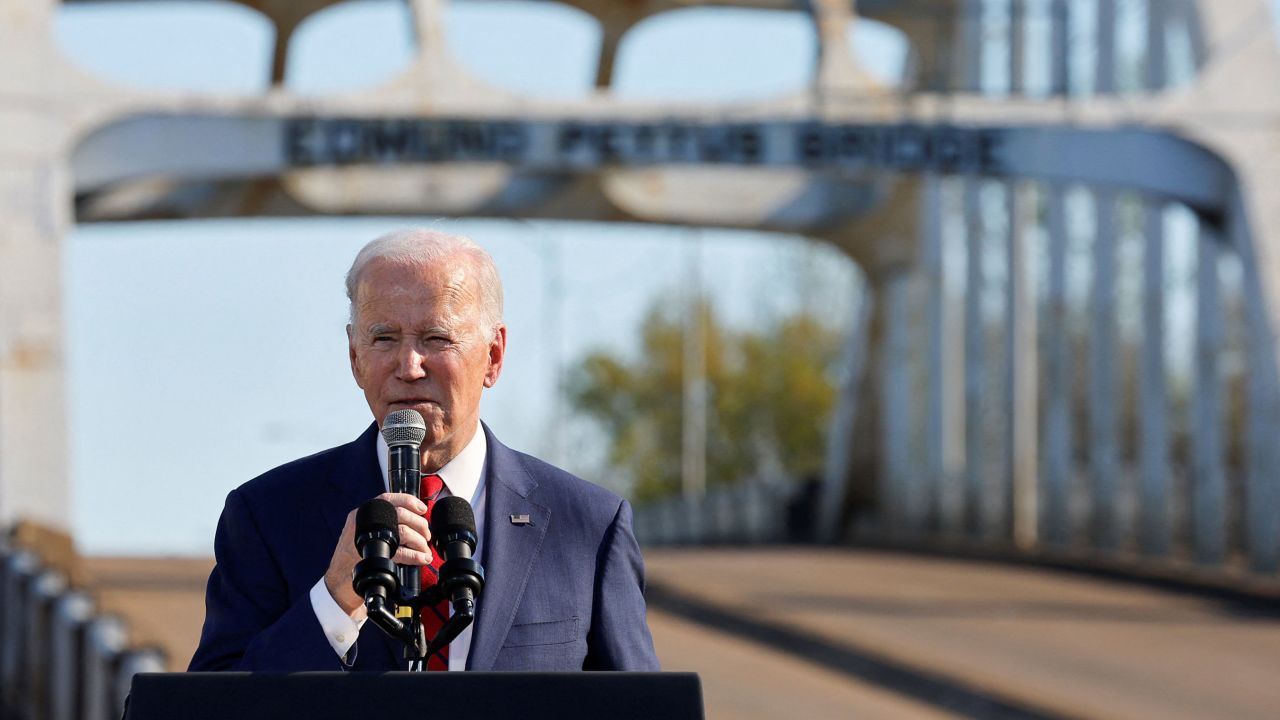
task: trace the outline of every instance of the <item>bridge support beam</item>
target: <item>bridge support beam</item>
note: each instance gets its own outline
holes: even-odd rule
[[[1223,462],[1223,387],[1219,358],[1223,350],[1223,317],[1219,295],[1219,256],[1221,241],[1213,232],[1201,226],[1197,244],[1196,281],[1196,339],[1191,421],[1192,518],[1195,560],[1206,565],[1220,564],[1226,556],[1226,492]]]
[[[50,31],[54,3],[43,0],[26,0],[0,5],[0,68],[0,129],[0,280],[0,526],[23,518],[68,531],[68,426],[66,415],[62,312],[62,242],[71,222],[70,184],[65,163],[66,118],[42,100],[41,84],[56,84],[46,71],[55,68],[41,44]]]
[[[881,283],[878,300],[885,320],[880,366],[882,375],[879,406],[883,413],[879,443],[883,451],[882,473],[884,480],[881,486],[890,532],[894,537],[921,538],[925,514],[922,499],[916,489],[917,478],[912,478],[910,453],[911,421],[910,373],[911,369],[909,320],[910,292],[910,275],[903,266],[889,271]]]
[[[51,156],[17,159],[27,149],[15,147],[17,139],[0,134],[0,163],[6,168],[0,175],[0,256],[0,357],[0,525],[23,518],[68,531],[68,424],[66,419],[61,288],[61,244],[68,225],[70,204],[60,163]],[[11,110],[5,120],[29,123],[29,130],[43,123],[34,113],[19,117]]]
[[[1097,0],[1095,79],[1094,93],[1101,95],[1113,95],[1116,91],[1117,46],[1116,21],[1117,0]]]
[[[874,387],[867,378],[874,373],[874,322],[881,299],[868,281],[855,318],[855,324],[848,336],[842,357],[841,366],[845,372],[829,428],[821,495],[818,537],[827,542],[843,541],[850,529],[846,524],[858,514],[868,515],[876,498],[870,497],[873,488],[868,486],[869,479],[859,472],[859,463],[866,461],[865,447],[856,442],[856,438],[865,436],[858,431],[865,426],[868,414],[878,411],[868,400],[868,389]],[[855,454],[855,447],[862,447],[862,454]]]
[[[959,91],[971,93],[980,93],[982,89],[982,67],[984,20],[984,9],[987,4],[984,0],[960,0],[958,4],[959,16],[956,26],[957,33],[955,65],[957,75],[956,86]]]
[[[1108,552],[1118,549],[1120,541],[1119,491],[1119,463],[1117,411],[1121,403],[1117,387],[1118,350],[1116,316],[1116,274],[1117,196],[1111,191],[1094,192],[1095,210],[1095,230],[1093,252],[1092,322],[1090,335],[1089,378],[1089,425],[1093,482],[1091,529],[1095,544]]]
[[[1159,92],[1167,86],[1167,32],[1169,16],[1169,0],[1146,0],[1147,22],[1146,54],[1144,66],[1144,80],[1146,88],[1152,92]]]
[[[985,225],[981,205],[982,180],[967,176],[963,181],[963,201],[966,235],[966,267],[964,331],[964,441],[965,453],[964,488],[962,506],[963,527],[966,534],[976,537],[983,531],[988,466],[985,450],[986,445],[984,408],[987,394],[986,333],[982,307],[985,291],[985,275],[983,271]]]
[[[1071,23],[1071,11],[1067,0],[1050,0],[1050,53],[1049,57],[1050,77],[1050,96],[1064,97],[1070,93],[1070,56],[1069,52]]]
[[[1072,368],[1068,338],[1066,287],[1067,234],[1065,200],[1066,189],[1061,183],[1044,184],[1047,207],[1048,262],[1046,326],[1044,332],[1046,355],[1045,373],[1047,382],[1044,433],[1044,463],[1042,467],[1043,499],[1041,506],[1041,520],[1045,529],[1043,540],[1049,545],[1060,549],[1071,542],[1070,487],[1074,474],[1072,452],[1071,402]]]
[[[1280,389],[1277,382],[1275,316],[1264,300],[1276,301],[1275,277],[1264,277],[1261,255],[1272,248],[1257,245],[1254,240],[1257,236],[1245,214],[1245,198],[1241,196],[1234,202],[1228,217],[1228,233],[1242,260],[1246,301],[1248,349],[1246,477],[1245,492],[1248,502],[1246,517],[1246,546],[1251,568],[1258,573],[1274,573],[1280,569],[1280,517],[1275,510],[1280,504],[1280,444],[1276,441],[1275,428],[1280,426]]]
[[[1164,204],[1147,198],[1144,202],[1143,327],[1139,387],[1139,406],[1141,410],[1140,447],[1141,522],[1140,533],[1142,551],[1148,555],[1159,557],[1168,554],[1170,539],[1169,500],[1169,475],[1168,388],[1165,357],[1165,296],[1164,281],[1165,269]]]
[[[1010,0],[1008,32],[1009,62],[1009,95],[1016,96],[1024,94],[1026,90],[1026,55],[1028,26],[1026,20],[1026,0]]]
[[[1024,549],[1034,547],[1038,538],[1038,495],[1037,448],[1039,420],[1037,416],[1039,351],[1037,345],[1037,326],[1038,312],[1033,276],[1030,270],[1027,228],[1034,222],[1035,212],[1034,196],[1028,184],[1012,180],[1007,187],[1009,222],[1009,238],[1007,255],[1008,299],[1006,307],[1006,333],[1007,471],[1006,508],[1009,528],[1016,546]]]
[[[958,355],[954,329],[957,325],[948,318],[954,307],[949,297],[943,240],[943,182],[941,176],[930,174],[925,176],[922,203],[922,267],[929,290],[926,314],[928,318],[927,367],[927,416],[926,443],[929,468],[929,523],[932,530],[955,531],[948,488],[957,477],[960,463],[958,428],[962,419],[954,391],[959,384],[953,378],[955,364],[948,360]]]

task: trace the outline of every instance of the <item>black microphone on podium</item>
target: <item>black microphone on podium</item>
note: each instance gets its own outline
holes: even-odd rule
[[[381,432],[388,447],[388,487],[391,492],[409,494],[415,497],[420,496],[421,474],[421,460],[420,447],[426,435],[425,421],[416,410],[407,409],[389,413],[384,420]],[[419,595],[420,581],[420,568],[416,566],[397,565],[397,574],[403,599],[410,600]]]
[[[399,544],[397,511],[394,506],[385,500],[373,499],[359,506],[356,516],[355,545],[362,558],[355,567],[353,574],[353,589],[364,598],[366,606],[371,612],[380,612],[389,602],[394,605],[397,600],[398,582],[395,565],[391,562]]]
[[[460,614],[474,616],[475,599],[484,588],[484,571],[478,562],[472,557],[477,543],[477,531],[472,507],[465,499],[453,496],[440,499],[433,508],[430,521],[433,542],[445,560],[439,571],[439,582],[456,615]]]
[[[477,543],[477,531],[473,511],[469,503],[463,498],[451,496],[437,500],[432,510],[430,521],[433,545],[445,560],[439,570],[439,580],[436,588],[452,605],[453,613],[428,645],[426,653],[428,657],[447,645],[475,619],[475,602],[484,587],[484,570],[472,556]]]

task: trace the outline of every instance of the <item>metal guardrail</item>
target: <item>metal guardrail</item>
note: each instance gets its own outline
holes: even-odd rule
[[[112,720],[121,717],[133,674],[140,672],[163,672],[166,664],[162,652],[153,648],[128,649],[125,626],[119,618],[95,614],[93,601],[86,595],[69,587],[63,574],[42,567],[35,555],[27,551],[0,545],[0,720]]]
[[[677,496],[636,506],[634,528],[639,541],[646,545],[669,545],[730,543],[741,544],[776,542],[788,539],[789,522],[787,513],[779,512],[795,498],[795,485],[789,481],[767,481],[754,479],[732,485],[715,488],[698,497]]]

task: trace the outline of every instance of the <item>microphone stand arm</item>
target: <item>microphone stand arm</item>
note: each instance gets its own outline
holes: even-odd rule
[[[475,618],[475,604],[469,597],[453,604],[453,612],[434,638],[428,642],[417,616],[421,608],[434,605],[445,599],[443,587],[433,586],[412,598],[401,598],[400,607],[410,609],[412,614],[407,622],[397,617],[384,598],[370,595],[365,604],[368,619],[389,636],[404,643],[406,660],[415,661],[424,661],[448,646],[460,633],[472,624]]]
[[[439,652],[455,639],[461,632],[471,625],[474,619],[474,603],[467,602],[461,611],[456,606],[452,615],[440,629],[436,636],[427,644],[425,657],[429,657],[434,654]]]
[[[389,636],[404,643],[406,647],[406,656],[412,659],[422,659],[428,657],[426,640],[420,624],[416,622],[403,622],[392,613],[384,599],[376,596],[366,599],[367,617]]]

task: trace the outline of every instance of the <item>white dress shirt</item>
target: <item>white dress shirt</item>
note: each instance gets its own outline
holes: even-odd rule
[[[475,515],[478,541],[474,556],[479,557],[484,535],[484,515],[486,492],[481,478],[488,449],[485,437],[478,422],[474,435],[462,451],[437,472],[445,484],[440,497],[459,496],[469,499]],[[331,646],[340,657],[345,658],[354,644],[365,620],[356,621],[341,609],[329,592],[322,577],[310,591],[311,604]],[[472,638],[473,626],[468,626],[449,644],[449,671],[464,671]],[[388,448],[380,433],[377,439],[377,453],[385,489],[387,488]]]

